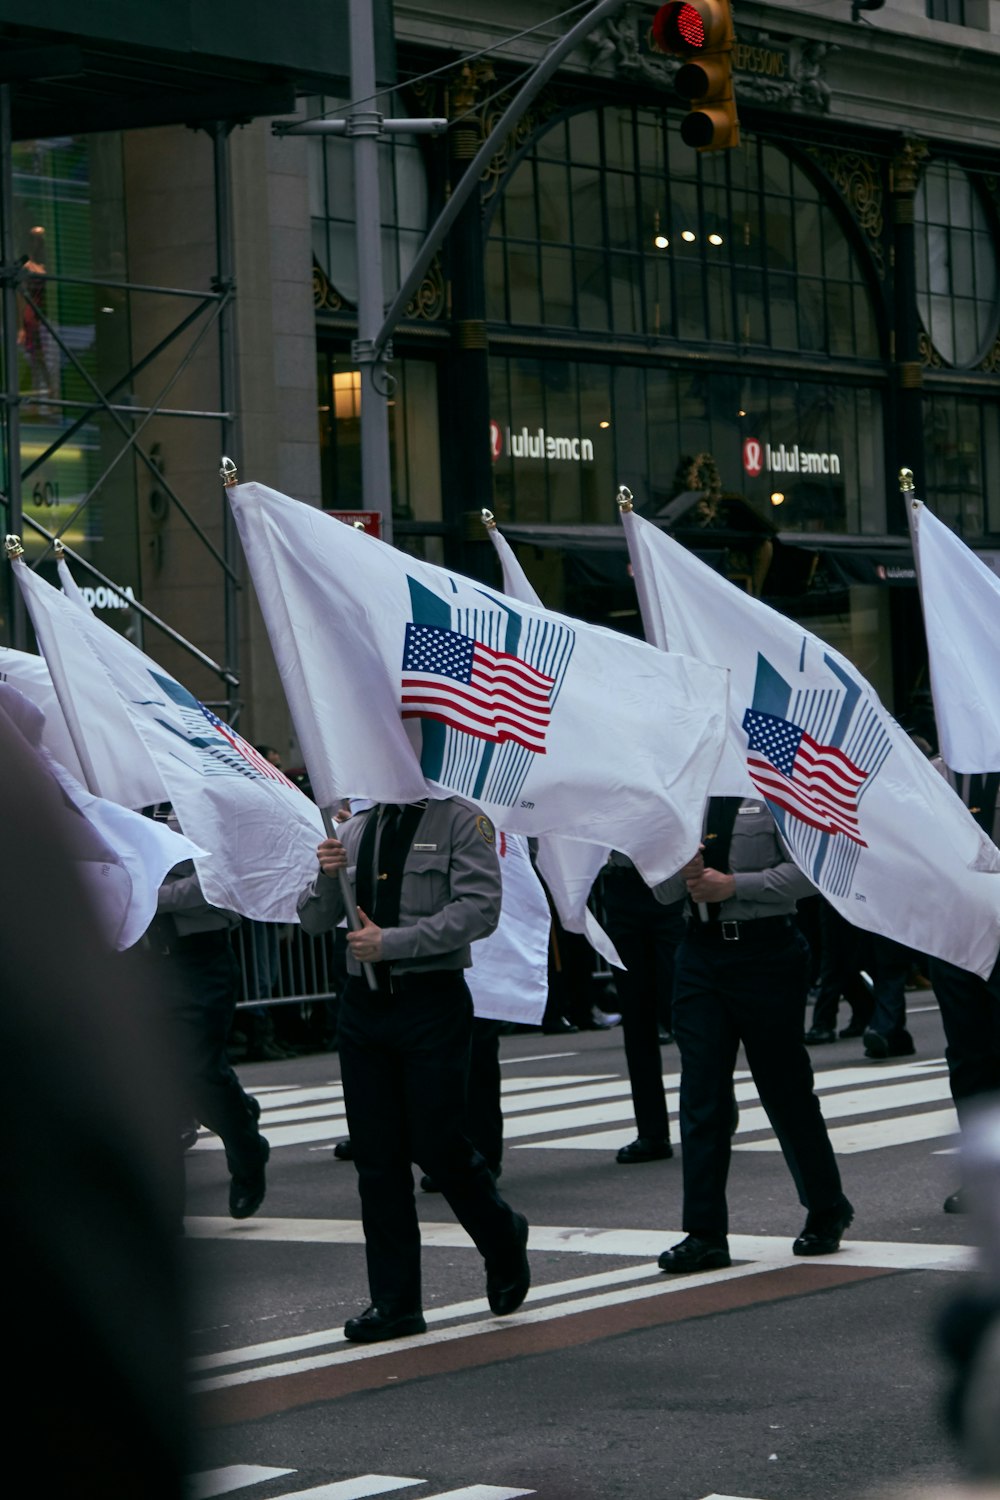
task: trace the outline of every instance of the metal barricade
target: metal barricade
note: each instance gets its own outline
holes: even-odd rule
[[[241,976],[240,996],[237,1009],[334,1001],[342,988],[345,975],[343,955],[344,942],[337,930],[313,937],[305,933],[298,924],[277,924],[244,920],[234,932],[233,939]]]

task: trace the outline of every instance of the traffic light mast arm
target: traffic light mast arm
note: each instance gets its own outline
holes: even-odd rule
[[[374,343],[376,359],[384,348],[420,284],[437,250],[471,195],[478,190],[481,177],[499,147],[567,55],[575,49],[595,27],[621,9],[626,0],[600,0],[597,4],[562,37],[554,42],[500,118],[452,191],[445,206],[429,230],[407,276],[388,311]]]

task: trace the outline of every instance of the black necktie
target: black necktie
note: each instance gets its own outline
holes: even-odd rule
[[[729,874],[729,854],[736,815],[743,799],[739,797],[712,797],[709,801],[704,836],[703,860],[706,867]],[[706,903],[708,922],[720,921],[720,902]]]

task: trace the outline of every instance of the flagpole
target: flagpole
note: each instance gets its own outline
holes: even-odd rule
[[[653,617],[645,587],[645,579],[641,568],[637,567],[629,547],[633,579],[635,585],[644,627],[648,637],[650,633],[649,623]],[[634,497],[628,486],[620,483],[616,497],[616,503],[623,522],[627,545],[629,541],[629,524],[623,518],[634,511]],[[695,902],[695,906],[700,919],[704,924],[709,921],[708,905],[704,902]],[[665,639],[661,642],[656,642],[660,649],[669,650],[668,644]]]
[[[344,904],[348,925],[351,930],[359,930],[362,924],[358,914],[356,900],[345,869],[339,869],[337,875],[341,897]],[[228,456],[222,456],[219,473],[226,490],[236,486],[238,472],[235,464]],[[337,839],[335,822],[332,808],[320,806],[319,810],[328,838]],[[361,967],[369,988],[373,992],[378,989],[378,982],[373,965],[367,962],[361,962]],[[296,734],[302,747],[306,743],[296,727]],[[309,769],[307,760],[305,767],[308,777]],[[302,759],[306,760],[304,748]],[[294,711],[292,717],[294,725]]]
[[[45,658],[73,746],[83,772],[87,789],[92,795],[100,797],[102,793],[98,777],[86,743],[76,711],[73,695],[66,691],[59,692],[60,684],[64,684],[64,676],[61,662],[55,663]],[[8,534],[5,539],[5,551],[12,568],[27,567],[23,561],[24,549],[19,536]],[[18,585],[18,595],[22,597],[22,591]]]

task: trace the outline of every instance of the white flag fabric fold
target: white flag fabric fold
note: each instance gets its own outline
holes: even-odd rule
[[[517,604],[475,581],[419,561],[316,510],[257,484],[244,484],[227,490],[319,805],[332,807],[343,792],[398,802],[457,793],[480,805],[500,828],[530,836],[561,832],[621,847],[649,881],[665,878],[691,856],[698,845],[705,794],[721,748],[726,698],[726,673],[526,604]]]
[[[907,508],[917,568],[928,651],[932,693],[941,754],[947,766],[960,774],[988,774],[1000,769],[1000,578],[918,499],[909,496]]]
[[[182,830],[206,852],[194,861],[207,902],[261,921],[296,921],[298,896],[315,871],[315,848],[325,834],[319,811],[294,785],[151,658],[18,561],[13,565],[67,721],[75,725],[74,733],[91,791],[132,808],[162,801],[171,801]],[[115,791],[106,790],[105,775]]]
[[[119,951],[130,948],[143,936],[156,913],[158,889],[169,869],[206,851],[162,824],[91,794],[46,748],[43,711],[9,683],[0,683],[0,709],[21,733],[47,772],[59,786],[68,805],[65,829],[72,831],[71,846],[77,848],[79,869],[90,892],[109,943]],[[72,807],[86,824],[86,831],[77,823],[74,831]]]
[[[541,1023],[548,992],[548,959],[550,916],[547,900],[531,864],[525,839],[498,831],[497,848],[502,880],[502,911],[499,925],[490,936],[472,944],[473,965],[466,975],[477,1017],[533,1025]]]
[[[988,977],[1000,951],[1000,854],[940,775],[884,708],[872,687],[845,657],[802,627],[742,591],[639,516],[628,512],[623,518],[634,573],[643,580],[640,602],[651,601],[657,617],[645,622],[654,639],[660,631],[672,647],[730,667],[729,753],[713,792],[764,797],[795,861],[834,907],[855,924]]]
[[[593,884],[610,854],[610,848],[547,834],[538,840],[536,866],[550,893],[560,920],[567,930],[584,936],[594,950],[615,967],[624,967],[615,947],[590,910],[588,903]],[[526,603],[542,606],[542,602],[524,572],[516,556],[495,524],[488,532],[501,564],[505,594]]]
[[[79,781],[84,781],[84,772],[79,760],[46,663],[42,656],[0,647],[0,682],[8,682],[40,709],[44,717],[41,744]]]

